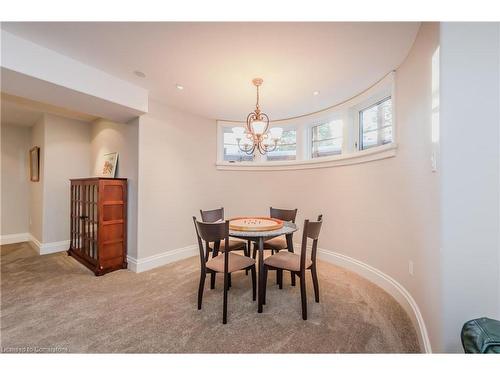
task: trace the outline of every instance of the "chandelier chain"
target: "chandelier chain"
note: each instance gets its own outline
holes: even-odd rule
[[[257,85],[256,88],[257,88],[256,103],[256,108],[259,109],[259,85]]]

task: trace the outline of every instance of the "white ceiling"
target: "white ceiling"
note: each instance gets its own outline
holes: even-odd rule
[[[250,79],[261,76],[265,80],[261,90],[261,109],[273,119],[285,118],[318,110],[348,98],[368,87],[390,71],[398,67],[410,50],[419,28],[418,23],[182,23],[163,22],[159,23],[2,23],[3,29],[123,79],[148,89],[152,98],[186,111],[210,118],[244,120],[254,105],[256,95]],[[132,74],[137,69],[147,74],[143,80]],[[181,92],[174,87],[177,82],[185,87]],[[320,90],[320,95],[312,96],[314,90]]]

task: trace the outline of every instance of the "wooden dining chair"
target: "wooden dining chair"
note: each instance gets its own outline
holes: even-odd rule
[[[234,272],[245,270],[251,270],[253,302],[256,300],[256,273],[255,260],[249,257],[235,254],[230,251],[225,251],[207,261],[205,255],[203,245],[203,241],[214,242],[214,249],[219,250],[221,243],[229,244],[229,221],[214,223],[199,222],[193,215],[193,220],[195,227],[199,249],[201,268],[200,280],[198,292],[198,309],[201,310],[205,280],[207,272],[213,275],[217,273],[224,273],[223,312],[223,324],[227,324],[227,303],[230,275]]]
[[[295,223],[296,218],[298,209],[281,209],[270,207],[270,217],[290,222]],[[287,242],[286,236],[282,236],[276,237],[266,241],[264,241],[264,250],[271,250],[272,256],[275,252],[279,252],[280,250],[289,249],[289,246]],[[276,273],[276,283],[279,284],[279,280],[282,276],[283,272],[278,270]],[[295,277],[292,273],[291,278],[291,285],[295,287]],[[256,246],[254,243],[253,258],[256,259]],[[293,233],[290,237],[292,242],[293,247]]]
[[[224,208],[222,207],[218,209],[208,210],[200,210],[201,217],[203,222],[214,223],[224,221]],[[234,239],[229,239],[229,250],[232,251],[242,250],[245,256],[249,256],[249,252],[248,248],[246,241],[242,240]],[[207,262],[209,257],[209,253],[212,252],[213,256],[217,256],[214,246],[213,242],[206,242],[206,251],[205,255]],[[226,247],[225,243],[221,243],[218,251],[224,252]]]
[[[305,277],[307,269],[311,271],[312,278],[315,296],[315,301],[319,303],[319,287],[316,262],[317,246],[319,236],[322,224],[322,215],[318,215],[318,220],[314,222],[307,220],[304,221],[303,235],[300,255],[293,253],[282,251],[270,256],[264,260],[264,293],[263,300],[265,304],[266,295],[267,279],[268,270],[287,270],[300,278],[300,285],[302,309],[302,318],[307,321],[307,310],[306,287]],[[307,249],[308,239],[312,240],[311,258],[307,258]],[[282,277],[279,283],[282,288]]]
[[[270,217],[290,222],[295,223],[297,213],[298,209],[281,209],[270,207]],[[285,236],[280,236],[269,240],[264,241],[264,250],[271,250],[271,254],[289,248]],[[253,258],[256,259],[256,247],[254,246],[253,254]]]

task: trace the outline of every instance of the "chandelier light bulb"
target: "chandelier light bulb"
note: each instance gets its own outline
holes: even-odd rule
[[[263,121],[254,121],[252,122],[251,123],[251,127],[256,135],[262,135],[264,132],[266,127],[266,123]]]

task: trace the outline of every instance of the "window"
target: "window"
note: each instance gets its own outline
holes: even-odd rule
[[[359,148],[361,150],[390,143],[393,141],[392,132],[392,101],[391,97],[389,97],[359,112],[360,137]]]
[[[397,150],[396,138],[397,132],[396,117],[394,117],[396,102],[394,95],[394,73],[390,73],[376,84],[355,97],[312,113],[283,119],[272,118],[269,124],[269,133],[263,143],[270,146],[278,139],[276,150],[261,154],[257,149],[252,156],[238,149],[237,139],[241,137],[241,142],[252,148],[252,140],[246,136],[243,121],[217,120],[217,169],[226,170],[265,170],[270,171],[319,168],[354,164],[396,156]],[[437,136],[437,112],[433,117],[433,143]]]
[[[224,127],[223,130],[224,161],[253,161],[253,155],[248,155],[240,150],[237,143],[236,138],[232,130],[232,127]]]
[[[342,120],[336,120],[312,127],[311,132],[312,136],[311,153],[312,158],[341,154],[342,150],[343,134],[343,124]]]
[[[296,144],[297,134],[295,129],[290,129],[288,130],[284,129],[281,138],[279,142],[276,150],[267,153],[267,161],[292,160],[296,160]]]

